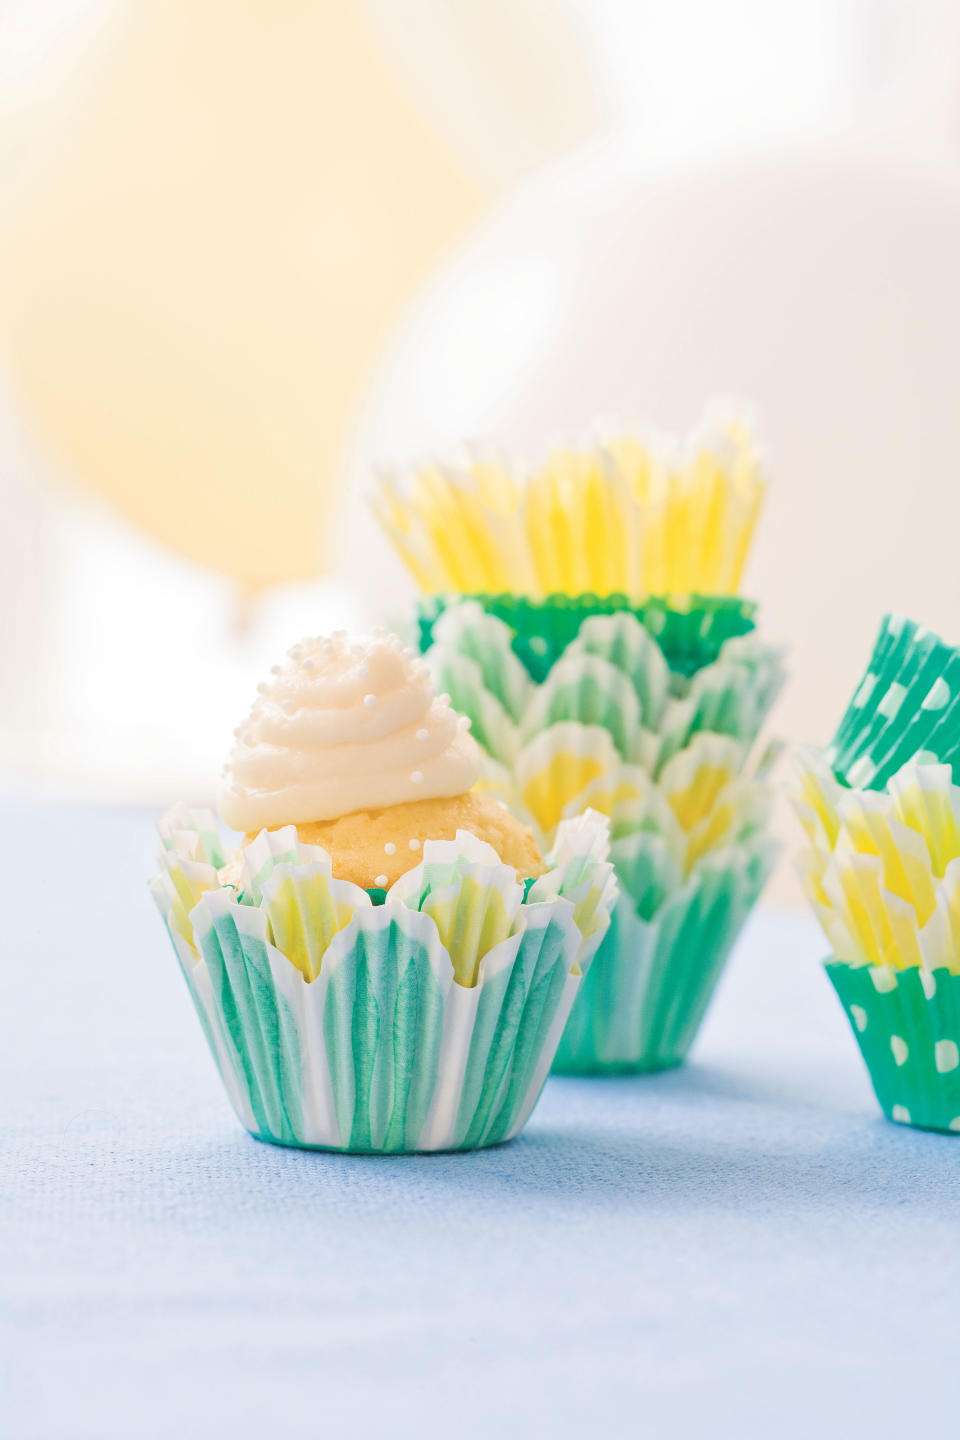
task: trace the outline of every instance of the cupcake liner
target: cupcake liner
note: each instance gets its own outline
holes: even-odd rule
[[[553,871],[525,888],[489,847],[461,831],[455,842],[425,842],[422,865],[402,876],[377,906],[363,890],[335,878],[326,852],[298,842],[294,828],[263,833],[242,852],[238,886],[221,888],[199,831],[178,826],[152,887],[226,1089],[240,1120],[257,1138],[286,1145],[369,1153],[475,1148],[509,1139],[523,1126],[541,1090],[577,988],[607,927],[616,887],[605,853],[606,824],[594,816],[564,826],[558,837]]]
[[[507,461],[468,452],[460,463],[430,462],[405,475],[386,471],[374,499],[375,512],[422,589],[428,593],[601,594],[625,594],[634,601],[651,594],[735,593],[766,487],[761,467],[746,426],[733,415],[717,416],[681,449],[623,434],[573,447],[557,447],[529,474],[513,473]]]
[[[801,880],[837,958],[853,964],[960,970],[960,788],[953,785],[949,766],[909,763],[891,779],[883,792],[844,789],[833,777],[826,764],[816,753],[802,751],[798,757],[799,782],[794,789],[793,802],[811,843],[801,862]]]
[[[465,594],[461,596],[427,595],[417,601],[417,626],[421,652],[426,652],[434,640],[434,627],[450,606],[473,601],[488,614],[507,625],[511,633],[511,649],[534,683],[541,683],[568,645],[576,639],[585,620],[598,616],[631,614],[657,643],[672,672],[688,677],[717,658],[726,641],[752,632],[757,605],[752,601],[730,596],[647,597],[642,603],[632,604],[624,594],[571,596],[554,593],[539,601],[515,594]]]
[[[631,613],[589,617],[538,685],[525,680],[512,652],[511,628],[472,601],[450,608],[434,627],[428,658],[439,684],[448,691],[456,708],[470,717],[477,740],[501,764],[518,765],[525,745],[554,725],[574,723],[606,730],[624,764],[639,765],[656,776],[669,759],[702,732],[728,735],[749,747],[757,734],[783,682],[782,652],[749,636],[729,639],[716,659],[689,678],[673,674],[658,644]]]
[[[555,1068],[578,1073],[651,1070],[682,1062],[692,1042],[739,930],[763,886],[775,852],[768,838],[770,753],[756,758],[753,743],[783,680],[782,654],[750,634],[728,637],[710,662],[690,677],[673,672],[659,643],[632,613],[588,614],[537,685],[504,662],[516,658],[510,626],[472,600],[448,607],[434,625],[428,660],[458,709],[472,717],[474,735],[489,752],[482,783],[549,843],[558,827],[588,806],[610,816],[615,866],[621,889],[610,930],[588,973],[559,1049]],[[513,688],[508,697],[498,688],[505,671]]]
[[[960,795],[950,757],[957,735],[951,733],[952,691],[957,682],[957,653],[912,622],[888,616],[881,626],[869,667],[827,753],[801,751],[792,798],[809,843],[800,863],[801,879],[834,953],[825,967],[849,1018],[881,1106],[891,1121],[934,1130],[960,1131]]]
[[[955,780],[960,780],[960,650],[945,644],[939,637],[912,621],[896,615],[886,615],[882,622],[867,669],[827,751],[827,760],[843,783],[866,789],[881,789],[902,765],[914,758],[950,764]]]
[[[769,845],[735,847],[707,858],[684,883],[666,854],[656,855],[658,837],[644,837],[647,842],[631,856],[616,844],[612,850],[621,889],[608,930],[575,1001],[553,1065],[554,1072],[576,1074],[655,1072],[682,1063],[699,1029],[733,945],[768,876],[775,853]]]
[[[824,966],[848,1017],[881,1107],[890,1121],[953,1134],[960,1132],[960,976],[942,967],[933,970],[917,967],[898,970],[891,966],[857,965],[832,959]]]

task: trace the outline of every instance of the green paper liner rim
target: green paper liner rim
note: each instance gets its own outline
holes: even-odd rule
[[[755,627],[756,602],[736,596],[651,597],[641,603],[631,602],[626,595],[551,595],[540,601],[514,594],[426,595],[417,599],[417,636],[421,654],[432,645],[434,624],[450,605],[473,601],[509,626],[513,633],[512,648],[534,682],[540,684],[568,645],[575,639],[583,622],[590,617],[629,611],[645,626],[657,641],[671,670],[688,678],[717,658],[726,640],[752,632]]]

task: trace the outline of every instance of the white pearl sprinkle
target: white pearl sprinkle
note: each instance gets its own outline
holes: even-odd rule
[[[442,705],[449,705],[451,700],[450,694],[445,692],[438,697],[439,703]]]
[[[379,888],[385,888],[388,882],[388,877],[384,874],[375,877],[375,885]]]
[[[415,785],[419,785],[423,783],[424,777],[423,772],[414,769],[410,776],[411,782]]]
[[[396,850],[396,843],[389,841],[384,844],[384,850],[386,854],[391,855],[395,854]]]
[[[421,842],[418,838],[411,838],[408,843],[409,849],[412,851],[420,850]]]
[[[363,703],[365,707],[370,708],[374,707],[378,702],[378,697],[372,693],[368,693],[363,698]]]
[[[460,716],[460,724],[463,729],[469,730],[472,726],[472,720],[467,716]]]
[[[417,729],[416,736],[417,741],[424,742],[429,739],[429,730],[425,728]]]
[[[309,658],[305,658],[302,663],[302,669],[306,671],[312,671],[315,667],[315,662]]]

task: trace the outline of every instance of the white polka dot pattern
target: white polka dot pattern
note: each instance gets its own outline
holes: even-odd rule
[[[960,1051],[956,1042],[946,1039],[936,1042],[934,1049],[935,1064],[939,1073],[946,1074],[956,1069],[960,1063]]]

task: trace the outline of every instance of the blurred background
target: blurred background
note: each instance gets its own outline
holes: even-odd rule
[[[491,437],[530,455],[606,414],[686,430],[715,393],[753,401],[774,480],[743,588],[761,601],[765,632],[790,643],[793,680],[775,715],[788,741],[826,739],[860,672],[882,611],[900,609],[960,641],[960,384],[960,7],[952,0],[42,0],[0,0],[0,495],[5,543],[0,573],[0,782],[30,796],[136,803],[207,799],[258,678],[299,635],[406,613],[414,589],[373,524],[365,499],[376,462],[410,460],[468,437]],[[786,868],[773,893],[794,895]]]

